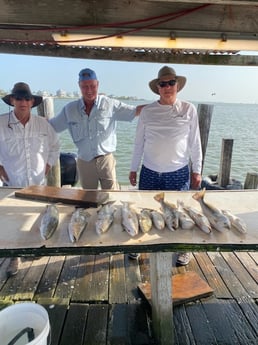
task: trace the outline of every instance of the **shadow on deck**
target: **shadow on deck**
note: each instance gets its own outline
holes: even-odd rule
[[[6,279],[5,272],[9,259],[0,258],[0,307],[3,308],[10,304],[23,301],[34,301],[44,306],[48,310],[51,327],[51,345],[145,345],[156,344],[152,334],[150,307],[138,290],[137,285],[142,282],[149,281],[149,259],[148,254],[142,254],[139,261],[130,260],[126,254],[109,255],[66,256],[44,257],[38,259],[28,258],[21,259],[20,269],[16,276]],[[188,266],[177,268],[173,261],[172,270],[173,274],[194,271],[207,282],[214,291],[212,296],[174,307],[175,345],[237,345],[258,345],[258,252],[226,252],[206,253],[192,253],[192,260]]]

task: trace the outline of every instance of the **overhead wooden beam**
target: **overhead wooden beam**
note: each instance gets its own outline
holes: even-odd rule
[[[115,48],[93,47],[78,47],[46,45],[26,45],[4,44],[0,44],[0,53],[24,55],[43,56],[86,59],[109,60],[137,62],[168,63],[184,64],[217,65],[246,66],[258,66],[258,55],[236,55],[214,54],[211,55],[207,52],[200,52],[176,51],[156,49],[135,49]]]
[[[144,1],[154,2],[173,3],[198,3],[207,4],[226,5],[242,5],[255,6],[258,4],[258,0],[193,0],[195,1],[189,0],[146,0]]]

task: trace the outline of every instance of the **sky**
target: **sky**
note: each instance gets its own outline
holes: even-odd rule
[[[153,93],[149,88],[148,84],[150,80],[157,78],[159,69],[165,64],[144,62],[127,62],[85,59],[44,57],[24,55],[4,54],[0,54],[0,88],[6,91],[10,91],[16,82],[21,81],[28,83],[33,92],[42,91],[48,91],[55,94],[57,90],[62,89],[68,92],[79,91],[78,84],[78,74],[81,69],[86,68],[92,68],[96,73],[100,83],[99,92],[109,95],[122,96],[130,96],[140,98],[147,100],[155,100],[159,97]],[[231,66],[210,66],[198,65],[168,64],[173,67],[178,75],[183,75],[188,79],[185,87],[178,95],[179,98],[190,101],[197,102],[257,103],[258,103],[258,67],[252,66],[245,67]]]

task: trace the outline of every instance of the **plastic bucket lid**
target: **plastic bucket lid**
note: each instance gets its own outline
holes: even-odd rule
[[[48,336],[50,332],[50,327],[48,314],[45,308],[38,304],[30,302],[23,302],[25,303],[20,303],[7,307],[0,312],[0,326],[1,344],[6,345],[10,344],[11,345],[48,345]]]

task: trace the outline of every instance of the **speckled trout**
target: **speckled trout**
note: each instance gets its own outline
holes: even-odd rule
[[[100,208],[97,212],[96,226],[95,224],[95,226],[97,234],[100,235],[108,231],[108,230],[112,224],[114,219],[114,215],[115,209],[114,205],[113,205],[115,201],[111,201],[107,203],[103,205],[102,204]]]
[[[47,205],[42,216],[40,226],[40,231],[41,237],[45,240],[49,239],[52,236],[56,229],[58,225],[59,221],[59,212],[57,206],[53,204],[49,205]]]
[[[86,209],[82,208],[76,208],[72,214],[70,221],[68,225],[68,231],[69,237],[72,243],[77,242],[81,236],[87,225],[91,216],[87,211]]]
[[[161,204],[161,208],[164,214],[165,223],[169,230],[173,231],[177,229],[179,225],[179,216],[177,206],[171,203],[166,202],[164,199],[164,192],[162,192],[155,195],[154,198],[157,201]]]
[[[205,188],[200,191],[196,192],[192,197],[200,203],[202,210],[204,214],[208,219],[212,226],[217,230],[221,232],[223,232],[228,229],[230,229],[231,224],[229,218],[225,215],[224,215],[222,211],[214,206],[205,202],[204,199],[205,192]]]

